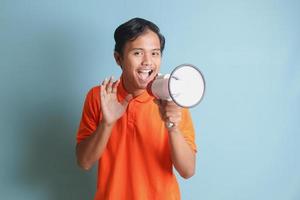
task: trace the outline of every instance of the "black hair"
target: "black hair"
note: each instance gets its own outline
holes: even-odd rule
[[[162,54],[165,44],[165,40],[164,36],[160,33],[160,31],[159,27],[152,22],[141,18],[134,18],[122,24],[116,29],[114,33],[115,45],[114,51],[120,53],[118,54],[123,55],[123,53],[124,47],[127,41],[132,41],[145,32],[145,31],[150,30],[157,34],[159,38],[160,42],[160,50]]]

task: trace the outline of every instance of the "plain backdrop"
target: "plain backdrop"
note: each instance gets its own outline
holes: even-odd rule
[[[0,175],[0,198],[7,200],[27,199],[34,200],[74,200],[93,199],[96,185],[96,168],[87,173],[77,168],[75,156],[75,137],[81,115],[83,101],[88,90],[99,83],[106,77],[112,75],[119,77],[121,72],[113,58],[113,32],[118,25],[134,17],[142,17],[157,23],[166,38],[166,43],[161,72],[168,73],[176,66],[183,63],[193,63],[204,73],[207,85],[205,97],[199,106],[191,110],[196,130],[197,154],[197,168],[195,176],[187,180],[178,177],[183,200],[300,200],[300,194],[300,43],[300,1],[294,0],[197,0],[187,0],[183,1],[167,0],[140,1],[134,0],[109,1],[91,0],[0,0]]]

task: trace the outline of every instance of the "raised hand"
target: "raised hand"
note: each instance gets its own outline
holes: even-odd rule
[[[132,95],[128,95],[122,102],[119,102],[117,98],[117,87],[120,81],[121,80],[113,81],[113,77],[110,77],[109,81],[107,78],[106,78],[101,85],[100,95],[101,101],[101,107],[103,118],[102,117],[102,122],[107,125],[113,125],[124,113],[128,105],[130,100],[133,98]]]

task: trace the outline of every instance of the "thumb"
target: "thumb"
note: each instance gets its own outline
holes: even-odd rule
[[[133,98],[134,97],[130,94],[128,94],[124,100],[123,100],[121,104],[126,107],[127,107],[127,106],[129,103]]]

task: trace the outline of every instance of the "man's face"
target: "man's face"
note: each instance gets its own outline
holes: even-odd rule
[[[156,75],[159,71],[160,66],[161,62],[161,58],[160,41],[156,33],[148,30],[133,41],[129,41],[125,44],[122,56],[115,52],[115,57],[118,63],[122,68],[123,82],[125,89],[130,93],[134,95],[141,94],[146,88],[148,84]]]

